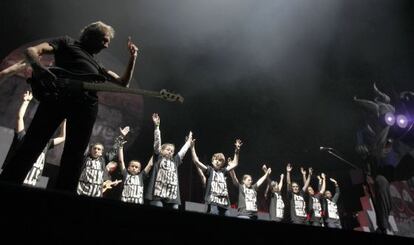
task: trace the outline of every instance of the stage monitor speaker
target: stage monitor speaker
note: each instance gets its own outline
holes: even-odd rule
[[[185,210],[188,211],[198,212],[202,213],[206,213],[207,209],[207,205],[200,203],[190,202],[186,201],[185,204]]]

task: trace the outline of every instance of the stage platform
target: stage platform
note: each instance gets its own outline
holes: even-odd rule
[[[324,243],[355,242],[355,244],[375,244],[379,243],[400,244],[412,244],[414,239],[378,234],[354,231],[323,228],[272,222],[263,220],[247,220],[234,217],[219,217],[198,212],[184,210],[186,205],[182,205],[183,210],[170,210],[144,205],[137,205],[125,203],[116,200],[84,197],[62,192],[18,186],[0,183],[1,207],[2,239],[8,239],[10,244],[20,244],[29,240],[37,244],[53,242],[57,244],[64,244],[76,242],[101,243],[119,243],[123,241],[148,242],[152,244],[182,243],[187,244],[211,243],[216,244],[225,242],[258,244],[263,242],[279,244],[303,242],[307,244],[318,243]]]

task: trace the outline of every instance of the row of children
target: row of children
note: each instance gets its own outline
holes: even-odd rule
[[[271,220],[276,221],[290,220],[284,215],[289,213],[291,222],[297,224],[311,224],[315,226],[321,226],[325,224],[329,227],[341,228],[336,202],[337,203],[339,196],[339,188],[337,183],[334,179],[330,179],[335,185],[336,189],[334,197],[326,188],[326,176],[322,173],[319,179],[319,192],[315,193],[314,189],[309,185],[313,170],[309,168],[308,173],[301,167],[304,185],[300,190],[299,183],[291,181],[292,166],[288,164],[286,168],[287,190],[287,195],[282,195],[284,174],[281,174],[279,182],[270,180],[271,168],[262,165],[263,175],[254,185],[250,175],[244,175],[240,183],[234,170],[238,166],[240,149],[243,143],[238,138],[235,142],[235,150],[233,159],[229,158],[227,162],[223,153],[214,153],[211,159],[211,165],[206,165],[199,160],[195,147],[195,140],[189,131],[186,141],[177,154],[175,154],[175,146],[170,143],[161,144],[160,117],[153,113],[152,118],[154,125],[154,153],[143,170],[139,161],[132,160],[125,164],[123,147],[126,142],[125,138],[129,132],[129,127],[120,128],[120,135],[115,139],[113,147],[104,154],[104,145],[97,143],[92,144],[85,155],[83,166],[77,189],[77,194],[98,197],[102,197],[106,191],[122,182],[121,200],[125,202],[144,204],[144,198],[152,205],[177,209],[181,203],[178,176],[178,169],[187,151],[191,149],[192,159],[201,178],[205,190],[204,198],[208,213],[220,215],[229,215],[230,200],[226,177],[230,176],[234,185],[238,188],[238,217],[256,219],[258,211],[257,204],[258,188],[267,181],[266,198],[270,192],[269,214]],[[61,135],[50,142],[29,173],[25,181],[26,185],[35,186],[43,170],[46,150],[65,141],[65,127],[64,123],[61,127]],[[10,155],[24,137],[24,125],[22,121],[26,108],[32,97],[29,91],[23,95],[23,103],[19,110],[15,137],[8,155]],[[122,180],[111,181],[110,173],[118,165],[122,175]]]
[[[141,164],[135,160],[130,161],[126,169],[124,164],[123,143],[118,143],[119,137],[115,142],[115,150],[119,145],[119,162],[123,176],[124,185],[121,197],[123,201],[143,204],[146,198],[151,205],[162,207],[166,206],[175,209],[181,204],[177,169],[187,151],[191,148],[192,159],[202,180],[204,188],[204,199],[208,213],[220,215],[229,215],[230,200],[227,184],[227,176],[231,177],[233,183],[238,189],[238,217],[256,219],[258,211],[257,205],[258,189],[263,183],[267,182],[266,196],[270,191],[270,200],[269,211],[271,220],[278,221],[285,220],[285,208],[290,206],[290,221],[296,224],[310,224],[316,226],[322,226],[326,224],[329,227],[341,228],[337,205],[339,194],[339,187],[335,179],[330,179],[336,186],[335,197],[326,188],[326,176],[323,172],[319,177],[319,192],[315,193],[314,189],[309,185],[313,171],[311,167],[307,172],[301,167],[304,184],[301,190],[298,183],[291,180],[292,165],[288,164],[286,168],[287,186],[287,195],[285,201],[282,194],[284,174],[281,174],[279,183],[270,179],[271,169],[263,165],[263,175],[254,185],[250,175],[244,175],[240,183],[234,170],[238,166],[240,149],[243,143],[238,138],[235,143],[235,150],[233,159],[229,158],[227,162],[223,153],[214,153],[211,159],[211,165],[206,165],[199,160],[195,147],[195,140],[189,132],[185,143],[175,156],[175,146],[169,143],[161,144],[160,117],[154,113],[152,118],[155,126],[154,135],[154,154],[143,171],[141,171]],[[129,129],[127,127],[121,130],[121,138],[125,137]],[[148,177],[148,183],[144,189],[144,181]],[[289,204],[285,206],[286,199]],[[114,155],[111,151],[108,155]],[[105,170],[104,165],[100,168]],[[80,194],[90,194],[78,192]]]

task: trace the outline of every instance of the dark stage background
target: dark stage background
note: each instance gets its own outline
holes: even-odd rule
[[[94,0],[72,1],[30,1],[1,1],[0,30],[1,41],[0,56],[3,60],[14,49],[33,41],[63,35],[77,37],[81,28],[92,21],[101,20],[115,27],[116,36],[106,52],[125,65],[127,58],[126,41],[129,34],[140,48],[132,87],[154,90],[166,89],[180,93],[186,98],[182,105],[144,97],[143,114],[139,129],[134,132],[136,139],[128,144],[127,160],[136,158],[146,163],[152,152],[153,129],[151,114],[155,112],[160,114],[163,142],[173,142],[180,148],[188,131],[192,130],[197,141],[197,149],[200,159],[208,165],[212,153],[222,152],[231,157],[235,138],[241,138],[243,142],[239,166],[236,171],[240,177],[245,173],[251,174],[256,181],[261,174],[260,166],[265,163],[273,169],[272,178],[279,178],[288,162],[294,164],[295,178],[299,180],[299,166],[313,167],[316,173],[325,172],[331,177],[337,178],[345,190],[343,200],[347,200],[346,193],[352,193],[351,182],[349,175],[350,166],[319,150],[320,146],[334,147],[348,160],[358,165],[360,161],[354,151],[356,131],[361,122],[359,109],[352,102],[353,96],[373,99],[373,83],[391,96],[405,90],[413,90],[414,40],[414,1],[364,0],[288,0],[225,0],[124,1]],[[201,203],[203,191],[189,153],[180,169],[182,199]],[[343,208],[353,210],[353,202]],[[261,209],[266,209],[262,202]]]

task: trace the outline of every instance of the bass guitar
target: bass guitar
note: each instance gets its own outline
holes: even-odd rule
[[[44,100],[53,99],[57,100],[62,97],[67,96],[68,93],[79,93],[83,91],[112,92],[117,93],[123,93],[147,96],[161,99],[172,102],[176,102],[184,103],[184,98],[179,94],[172,93],[164,89],[157,91],[127,88],[107,81],[104,76],[96,74],[82,74],[74,73],[59,67],[50,67],[48,68],[57,78],[56,80],[52,81],[44,79],[44,75],[33,72],[32,77],[28,79],[28,82],[31,86],[34,97],[40,101]]]

